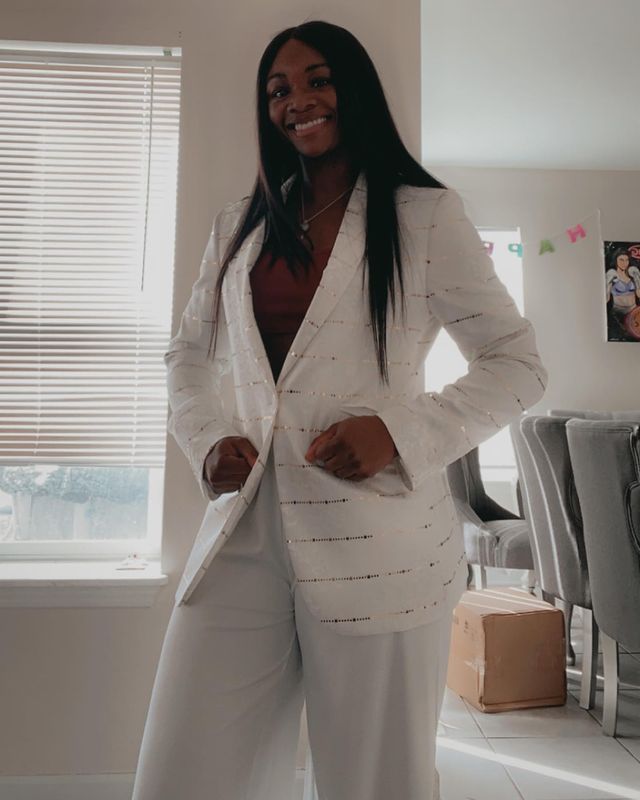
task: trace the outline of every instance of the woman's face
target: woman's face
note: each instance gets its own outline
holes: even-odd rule
[[[331,77],[331,71],[324,58],[318,51],[295,39],[290,39],[280,49],[268,73],[266,86],[270,119],[283,136],[290,142],[302,156],[318,157],[336,148],[340,141],[337,114],[337,96]],[[295,124],[315,121],[322,120],[313,125],[296,130]]]
[[[618,269],[625,270],[629,267],[629,256],[625,254],[617,255],[616,264]]]

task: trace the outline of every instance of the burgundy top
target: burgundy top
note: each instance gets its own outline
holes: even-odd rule
[[[291,274],[283,258],[277,258],[271,268],[268,267],[270,254],[263,253],[250,271],[250,281],[254,314],[272,370],[274,381],[277,381],[280,371],[317,288],[331,252],[330,248],[312,251],[313,260],[306,278],[303,272],[297,279]]]

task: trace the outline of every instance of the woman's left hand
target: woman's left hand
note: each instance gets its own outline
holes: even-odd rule
[[[319,459],[324,462],[321,467],[344,479],[358,481],[371,477],[384,468],[397,454],[394,442],[383,421],[376,415],[356,416],[333,424],[314,439],[311,443],[305,457],[307,461],[313,462]]]

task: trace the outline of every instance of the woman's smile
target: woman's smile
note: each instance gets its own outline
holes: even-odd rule
[[[297,137],[303,137],[313,135],[318,129],[326,127],[327,124],[331,119],[330,115],[326,115],[317,117],[310,121],[303,123],[298,123],[288,126]]]

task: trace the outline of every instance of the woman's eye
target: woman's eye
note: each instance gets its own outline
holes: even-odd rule
[[[324,85],[330,83],[331,79],[327,77],[316,77],[311,79],[310,83],[314,86],[319,82],[321,82],[320,85]],[[278,94],[281,92],[286,92],[286,87],[280,86],[273,90],[270,96],[273,98],[278,98],[282,95]]]

